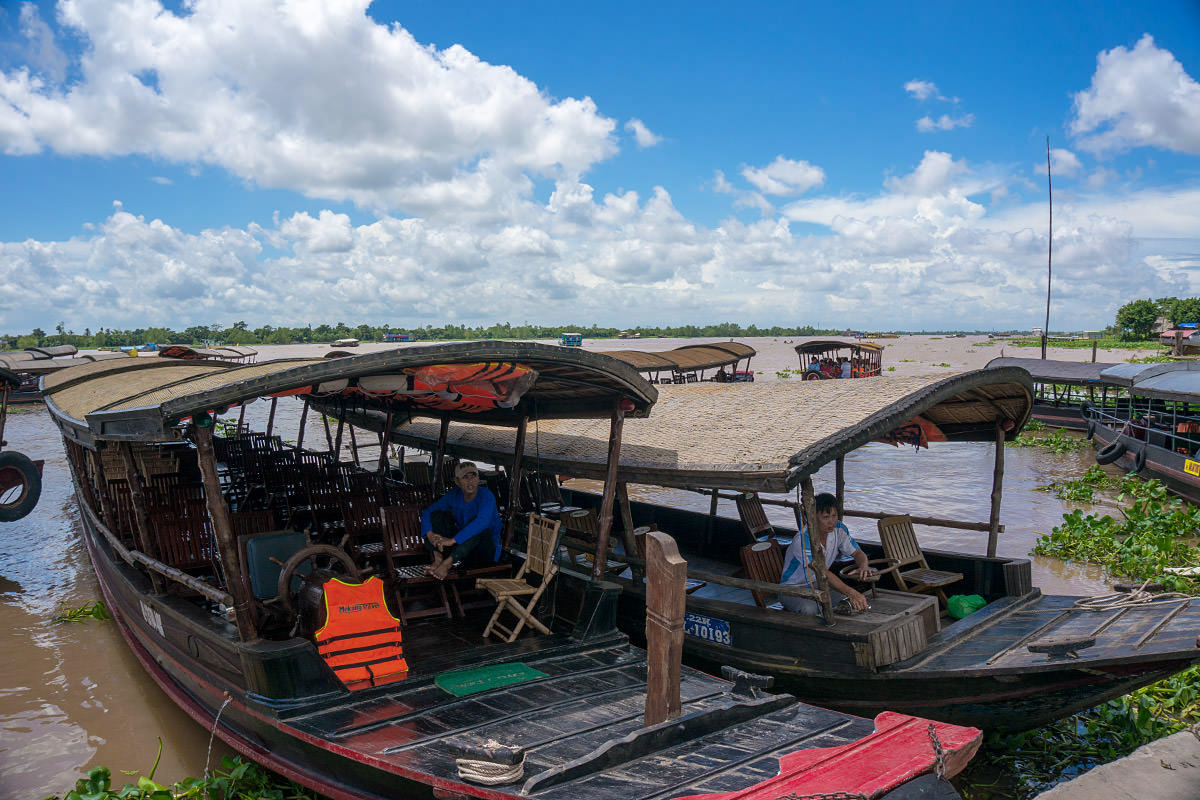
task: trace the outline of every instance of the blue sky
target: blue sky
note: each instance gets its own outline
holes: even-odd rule
[[[1200,2],[842,4],[541,3],[195,0],[187,3],[117,0],[23,3],[0,1],[0,331],[207,324],[482,324],[529,321],[619,326],[716,322],[910,329],[1009,329],[1039,325],[1044,309],[1047,239],[1046,136],[1054,152],[1054,329],[1102,328],[1129,298],[1200,294]]]

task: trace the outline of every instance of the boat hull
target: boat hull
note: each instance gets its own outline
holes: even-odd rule
[[[1200,475],[1187,472],[1189,468],[1200,473],[1200,461],[1153,443],[1149,443],[1121,433],[1108,426],[1096,423],[1092,428],[1093,445],[1098,452],[1116,441],[1125,446],[1124,452],[1112,464],[1128,472],[1136,472],[1143,477],[1159,479],[1174,493],[1193,503],[1200,504]],[[1144,452],[1143,463],[1138,471],[1138,454]]]

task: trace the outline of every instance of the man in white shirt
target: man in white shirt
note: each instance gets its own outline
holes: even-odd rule
[[[850,535],[848,530],[839,519],[836,496],[823,492],[815,498],[817,525],[825,555],[826,581],[829,587],[831,602],[835,606],[844,599],[857,611],[866,611],[868,606],[865,596],[849,586],[828,567],[840,558],[853,558],[857,568],[852,572],[853,577],[864,578],[871,573],[867,557]],[[795,536],[785,553],[781,584],[817,588],[814,572],[808,565],[811,553],[808,528]],[[785,595],[780,598],[785,608],[796,613],[820,615],[820,608],[817,602],[810,599]]]

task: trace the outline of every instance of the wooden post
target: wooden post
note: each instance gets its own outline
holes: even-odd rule
[[[266,429],[266,436],[269,440],[272,434],[278,399],[277,397],[272,397]],[[239,418],[239,429],[240,431],[241,422]]]
[[[665,533],[654,531],[646,534],[646,602],[647,684],[644,725],[651,726],[679,716],[681,712],[681,661],[684,632],[685,588],[687,562],[680,557],[675,541]],[[599,554],[596,561],[601,562]]]
[[[298,451],[303,450],[303,443],[305,435],[306,420],[309,409],[308,401],[302,400],[302,411],[300,419],[296,447]]]
[[[389,470],[388,454],[387,450],[394,421],[394,411],[389,409],[386,416],[385,426],[384,430],[380,434],[379,474],[386,475]]]
[[[1092,355],[1091,362],[1096,364],[1097,356],[1097,348],[1098,344],[1097,340],[1093,339],[1092,344]]]
[[[450,419],[448,414],[443,414],[441,420],[438,441],[436,447],[432,466],[431,485],[436,495],[445,490],[442,478],[442,466],[448,434]]]
[[[2,450],[5,444],[3,437],[6,420],[9,394],[9,389],[6,387],[0,390],[0,450]]]
[[[139,549],[152,559],[159,560],[159,555],[157,545],[153,538],[149,520],[143,479],[137,467],[130,442],[119,442],[117,446],[123,459],[134,512],[135,536]],[[150,576],[154,592],[160,595],[164,590],[163,578],[151,570]]]
[[[360,465],[360,461],[358,448],[356,438],[354,425],[350,424],[348,428],[350,436],[350,444],[353,462],[357,465]]]
[[[718,510],[719,491],[716,487],[711,490],[711,498],[709,510],[709,515],[706,521],[706,527],[703,541],[704,543],[705,551],[711,543],[715,534],[716,519]]]
[[[333,455],[335,462],[341,462],[341,451],[344,431],[345,427],[344,406],[340,407],[341,413],[338,418],[338,423],[334,442]]]
[[[1003,427],[1003,421],[998,419],[995,425],[995,454],[989,525],[989,533],[987,549],[987,556],[993,558],[996,554],[1000,523],[1000,510],[1004,470],[1005,433]]]
[[[506,550],[510,546],[515,533],[515,521],[518,507],[520,503],[520,493],[522,469],[522,464],[528,425],[528,415],[522,415],[518,422],[512,467],[512,471],[509,476],[509,496],[504,518],[503,548]]]
[[[610,437],[607,458],[607,464],[599,517],[595,559],[593,564],[592,579],[597,581],[603,579],[606,564],[613,517],[612,510],[615,493],[623,426],[624,411],[617,405],[612,412],[610,424]]]
[[[1183,356],[1183,332],[1177,329],[1174,333],[1174,341],[1172,351],[1172,355],[1177,356]]]
[[[242,403],[240,407],[237,426],[237,434],[239,437],[244,429],[244,419],[246,408],[246,403]]]
[[[811,477],[805,476],[801,482],[802,503],[805,516],[808,522],[809,539],[811,552],[810,566],[815,576],[818,590],[822,595],[819,603],[824,623],[831,626],[834,622],[832,604],[830,597],[826,571],[827,569],[824,548],[820,538],[815,507],[815,495]]]
[[[331,457],[335,457],[334,450],[334,444],[328,415],[322,411],[322,418],[327,444],[328,452]]]
[[[622,538],[624,550],[627,555],[637,555],[636,542],[635,543],[633,517],[628,494],[627,483],[620,481],[617,485],[617,500],[622,518]]]
[[[835,488],[838,510],[838,516],[839,520],[844,517],[845,497],[844,456],[838,456],[835,462]]]
[[[259,638],[251,611],[250,593],[244,580],[228,507],[220,491],[211,429],[193,425],[192,429],[205,493],[205,497],[227,585],[226,589],[234,600],[233,612],[239,634],[244,642]]]

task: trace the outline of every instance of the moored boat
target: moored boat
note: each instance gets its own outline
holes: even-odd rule
[[[29,514],[37,504],[41,491],[41,478],[44,462],[40,460],[34,461],[24,454],[6,448],[7,443],[4,438],[10,395],[21,390],[24,380],[24,376],[0,367],[0,522],[12,522],[23,518]]]
[[[1100,373],[1116,364],[1091,362],[1074,362],[1028,358],[999,357],[989,361],[985,368],[1018,367],[1029,372],[1034,382],[1034,401],[1032,417],[1051,427],[1083,431],[1087,426],[1085,411],[1090,406],[1116,409],[1126,395],[1123,388],[1104,382]]]
[[[873,343],[860,341],[850,342],[835,340],[811,340],[794,346],[800,360],[801,378],[806,381],[846,377],[853,378],[875,377],[882,374],[882,355],[883,347]]]
[[[996,556],[1002,492],[1004,441],[1016,435],[1028,419],[1033,401],[1032,382],[1026,371],[1009,367],[954,375],[795,384],[781,381],[756,387],[707,385],[704,390],[663,387],[653,419],[626,426],[618,482],[717,491],[738,503],[741,523],[716,516],[716,497],[709,515],[637,502],[625,503],[623,532],[652,525],[673,535],[687,559],[694,592],[688,595],[684,650],[691,663],[705,668],[723,662],[776,676],[784,689],[841,710],[862,714],[885,707],[995,730],[1029,729],[1173,674],[1199,661],[1200,608],[1192,598],[1170,598],[1134,607],[1095,612],[1072,596],[1045,596],[1033,585],[1029,560]],[[929,459],[945,441],[991,441],[996,446],[991,511],[988,521],[966,522],[934,517],[935,510],[843,511],[844,516],[879,520],[880,543],[858,542],[889,576],[876,588],[870,611],[855,616],[824,608],[824,619],[782,611],[773,601],[780,592],[827,602],[828,596],[780,587],[781,547],[796,531],[768,524],[757,492],[789,493],[799,488],[797,500],[777,500],[800,518],[815,496],[811,476],[831,461],[836,466],[835,491],[842,506],[842,457],[864,444],[878,439],[929,446]],[[566,421],[541,425],[536,456],[542,471],[594,479],[602,451],[595,427]],[[914,525],[988,531],[987,554],[922,549]],[[632,565],[613,579],[623,585],[620,625],[634,633],[642,622],[635,536],[624,537],[624,552],[607,558]],[[458,430],[447,444],[448,452],[503,463],[502,433],[477,426]],[[959,621],[943,623],[938,593],[981,596],[985,605]],[[393,438],[408,446],[429,447],[433,433],[424,422],[398,427]],[[595,497],[572,491],[562,500],[578,508],[595,504]],[[756,560],[760,546],[764,562],[775,551],[774,574]],[[923,563],[893,566],[914,556]]]
[[[1093,441],[1097,463],[1117,465],[1123,469],[1160,480],[1175,493],[1194,503],[1200,503],[1200,363],[1193,361],[1180,361],[1171,363],[1119,364],[1106,368],[1101,374],[1101,380],[1114,390],[1128,393],[1120,403],[1106,406],[1095,405],[1087,409],[1087,434]]]
[[[610,428],[606,446],[615,470],[624,420],[648,415],[657,392],[626,365],[594,353],[526,343],[482,342],[414,347],[335,359],[292,359],[236,366],[210,361],[143,360],[94,364],[48,376],[42,383],[48,409],[63,434],[83,521],[83,536],[107,602],[126,641],[149,674],[185,711],[245,755],[331,797],[642,798],[749,797],[842,792],[878,798],[907,788],[918,776],[959,771],[979,744],[979,731],[893,714],[866,721],[766,693],[763,677],[731,670],[726,681],[677,665],[682,617],[660,603],[661,623],[646,629],[655,658],[614,629],[619,588],[601,577],[553,581],[541,607],[526,609],[530,627],[496,641],[481,636],[485,620],[470,610],[471,573],[454,572],[444,585],[394,561],[400,554],[386,521],[416,506],[437,484],[404,483],[382,447],[373,470],[339,460],[345,427],[357,462],[354,428],[387,431],[400,419],[432,415],[444,431],[463,418],[505,427],[521,440],[530,421],[591,418]],[[364,664],[332,660],[330,620],[380,602],[336,601],[348,587],[377,587],[358,572],[370,566],[386,577],[384,603],[400,616],[398,627],[356,633],[387,639],[362,645]],[[287,445],[272,431],[275,405],[295,397],[338,424],[325,453]],[[510,503],[505,519],[505,544],[530,561],[548,524],[534,515],[524,524]],[[677,565],[650,571],[652,587],[677,604],[684,590]],[[239,407],[256,398],[271,398],[266,432],[246,431]],[[650,546],[655,564],[670,565],[671,540],[657,535]],[[237,413],[236,436],[217,417]],[[612,492],[606,490],[602,518],[611,520]],[[519,476],[521,447],[511,455]],[[409,594],[420,583],[429,597]],[[430,475],[443,474],[439,456]]]

